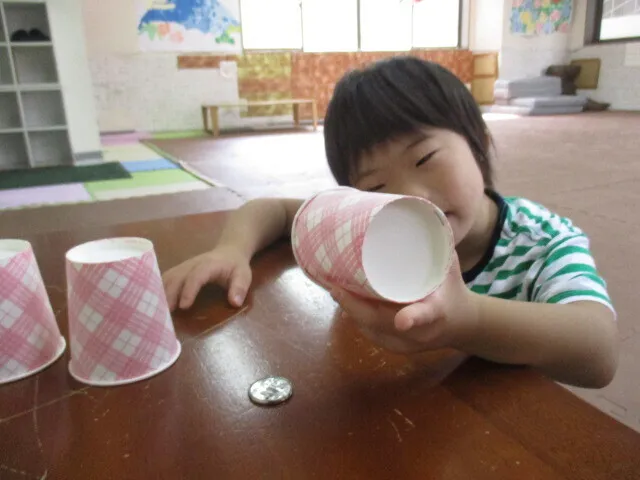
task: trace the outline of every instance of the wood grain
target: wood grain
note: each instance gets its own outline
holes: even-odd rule
[[[281,243],[254,260],[254,285],[246,308],[238,310],[229,307],[220,288],[206,288],[190,311],[177,313],[173,320],[184,351],[175,365],[162,374],[134,385],[111,388],[88,388],[74,381],[67,373],[68,355],[40,374],[0,388],[0,478],[98,479],[359,478],[404,479],[636,479],[640,468],[640,436],[529,369],[497,366],[448,350],[407,357],[388,354],[365,340],[350,323],[341,320],[329,295],[304,277],[293,261],[289,246]],[[63,261],[65,250],[81,242],[109,236],[139,235],[153,240],[163,270],[213,245],[226,213],[214,213],[109,227],[83,228],[31,237],[62,332],[67,336]],[[268,374],[284,375],[294,383],[294,395],[288,403],[270,408],[254,406],[246,396],[250,383]]]

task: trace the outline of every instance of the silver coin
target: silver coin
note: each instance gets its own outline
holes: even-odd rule
[[[286,401],[292,396],[293,390],[292,383],[286,378],[278,376],[270,376],[259,380],[252,384],[249,390],[249,397],[252,402],[261,405],[274,405],[282,403]]]

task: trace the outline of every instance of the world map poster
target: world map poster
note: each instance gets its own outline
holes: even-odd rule
[[[512,34],[523,35],[546,35],[558,32],[563,33],[569,33],[571,24],[573,0],[513,0],[512,4],[510,24],[510,30]]]
[[[241,49],[239,0],[137,0],[138,12],[138,34],[140,51],[148,51],[211,52],[240,53]]]

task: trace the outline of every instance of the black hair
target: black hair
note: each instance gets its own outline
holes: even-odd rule
[[[379,144],[401,135],[413,133],[426,126],[447,129],[459,134],[466,139],[480,169],[487,188],[493,188],[493,173],[490,158],[490,144],[488,130],[478,106],[468,89],[455,75],[441,65],[410,56],[399,56],[377,62],[366,68],[349,72],[337,83],[326,113],[324,125],[325,148],[329,166],[334,177],[340,185],[349,185],[362,154]]]

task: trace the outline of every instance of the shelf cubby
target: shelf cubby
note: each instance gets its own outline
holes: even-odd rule
[[[24,48],[11,47],[18,85],[41,84],[56,84],[58,79],[53,46]]]
[[[25,141],[25,137],[23,133],[0,133],[0,170],[18,169],[30,167],[29,158],[27,152]]]
[[[24,115],[24,125],[27,130],[40,127],[60,127],[66,124],[63,101],[61,91],[57,90],[49,91],[21,91],[20,93]]]
[[[0,0],[0,170],[67,165],[74,165],[74,159],[66,113],[63,92],[59,77],[54,46],[49,22],[48,9],[59,8],[55,0]],[[20,30],[24,31],[18,37],[14,34]]]
[[[21,129],[22,125],[18,100],[17,92],[0,92],[0,112],[3,112],[0,116],[0,132],[9,129]]]
[[[28,136],[31,152],[31,162],[33,167],[44,167],[48,166],[73,165],[73,157],[67,131],[36,131],[28,132]]]
[[[11,66],[9,54],[9,49],[5,46],[0,46],[0,86],[12,86],[14,82]]]
[[[11,41],[11,37],[17,30],[24,30],[29,33],[32,29],[37,29],[51,39],[46,4],[42,2],[9,2],[5,1],[4,6],[5,18],[7,30],[6,35],[6,41]]]

